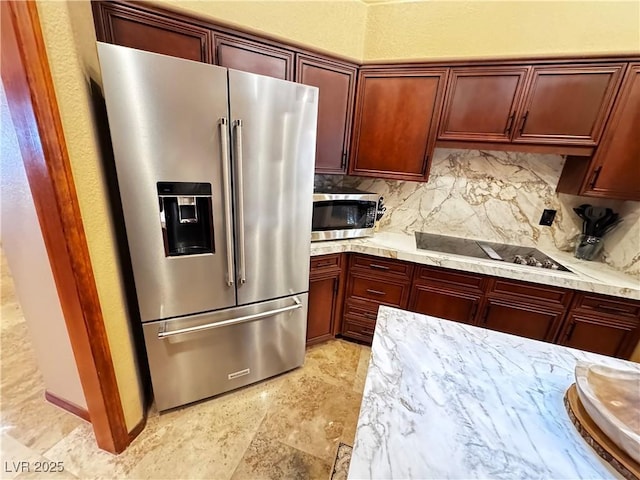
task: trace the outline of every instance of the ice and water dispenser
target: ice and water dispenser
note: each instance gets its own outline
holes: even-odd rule
[[[211,183],[171,182],[158,182],[157,187],[161,222],[166,256],[179,256],[199,254],[214,253],[215,249],[214,242],[212,212],[212,196]]]

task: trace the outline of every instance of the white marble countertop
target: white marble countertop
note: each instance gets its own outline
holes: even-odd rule
[[[378,232],[374,236],[359,239],[317,242],[311,242],[311,256],[343,252],[354,252],[414,262],[421,264],[490,275],[596,293],[640,300],[640,280],[615,270],[602,262],[592,262],[576,259],[571,253],[537,247],[541,251],[572,271],[568,272],[542,269],[535,269],[531,267],[486,259],[479,259],[458,255],[417,249],[414,236],[402,233]]]
[[[577,360],[591,361],[615,367],[640,370],[639,364],[547,343],[527,339],[383,306],[379,311],[349,472],[350,479],[506,478],[574,479],[621,478],[582,439],[568,417],[563,402],[564,392],[574,381],[574,368]]]

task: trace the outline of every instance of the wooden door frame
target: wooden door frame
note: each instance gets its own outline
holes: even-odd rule
[[[0,1],[2,59],[1,74],[25,169],[56,286],[98,447],[112,453],[121,453],[142,429],[145,419],[129,434],[126,424],[90,257],[50,70],[35,1]]]

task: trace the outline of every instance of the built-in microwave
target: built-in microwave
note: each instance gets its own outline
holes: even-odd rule
[[[362,237],[373,234],[380,197],[378,194],[353,189],[338,187],[333,187],[314,192],[313,198],[312,241],[316,241]]]

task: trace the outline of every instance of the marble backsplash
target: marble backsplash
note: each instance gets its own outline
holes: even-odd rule
[[[387,211],[379,226],[381,230],[412,234],[419,231],[506,243],[546,247],[553,246],[564,251],[571,251],[583,223],[571,209],[583,203],[610,207],[624,218],[623,223],[605,237],[605,247],[602,261],[619,270],[640,278],[640,203],[636,202],[581,197],[556,193],[555,189],[564,163],[563,156],[509,152],[466,150],[436,149],[432,163],[429,181],[425,183],[348,176],[316,175],[316,184],[340,184],[378,193],[384,196]],[[546,227],[538,224],[544,208],[558,210],[552,226]]]

